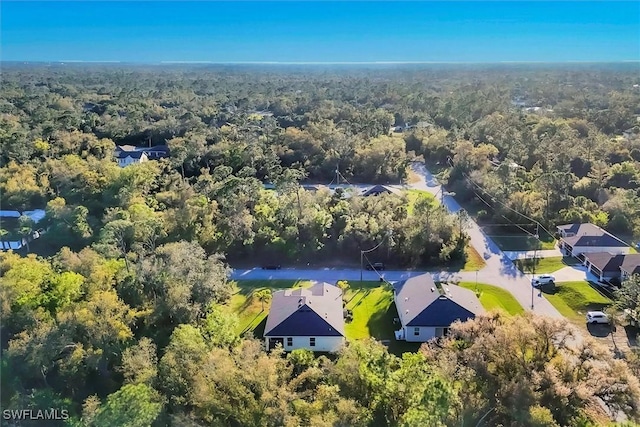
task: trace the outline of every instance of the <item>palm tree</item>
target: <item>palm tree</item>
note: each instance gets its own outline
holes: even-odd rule
[[[254,297],[260,301],[262,305],[262,311],[264,311],[264,305],[266,301],[270,301],[272,297],[271,290],[267,288],[254,292]]]
[[[350,284],[346,280],[342,280],[337,282],[337,286],[342,292],[342,297],[345,302],[346,302],[346,293],[349,288],[350,288]]]

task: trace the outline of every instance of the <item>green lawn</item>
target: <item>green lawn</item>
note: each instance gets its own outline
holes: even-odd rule
[[[353,313],[353,320],[345,325],[345,331],[347,339],[361,339],[373,337],[386,343],[390,352],[397,355],[407,352],[416,352],[421,344],[395,340],[394,331],[396,327],[392,321],[398,317],[391,288],[376,281],[366,281],[362,282],[352,281],[346,294],[347,306]]]
[[[236,289],[228,304],[231,310],[237,314],[239,318],[239,333],[253,332],[256,337],[262,337],[264,330],[264,325],[270,306],[270,302],[265,302],[263,311],[261,302],[252,297],[253,292],[266,288],[275,289],[284,289],[291,288],[295,286],[306,287],[311,285],[311,281],[283,280],[265,280],[263,281],[255,280],[249,281],[239,281],[235,282]]]
[[[571,320],[581,323],[585,322],[585,316],[587,311],[601,310],[613,303],[610,299],[603,296],[594,289],[585,281],[577,281],[573,282],[562,282],[556,284],[556,290],[550,293],[544,293],[545,296],[558,311],[564,316]]]
[[[407,195],[408,201],[407,211],[408,215],[412,215],[414,207],[416,203],[419,199],[424,199],[428,200],[432,202],[432,204],[436,204],[435,198],[432,194],[427,191],[423,190],[409,189],[411,190],[405,190],[405,194]]]
[[[556,242],[552,237],[546,235],[546,233],[540,236],[541,244],[538,244],[538,240],[532,236],[524,234],[495,235],[488,231],[487,232],[490,238],[504,251],[524,251],[535,250],[537,245],[537,249],[542,250],[554,249]]]
[[[398,355],[408,351],[417,351],[420,344],[395,341],[393,319],[397,317],[397,311],[393,302],[393,295],[391,289],[377,281],[350,281],[350,287],[346,293],[347,308],[353,311],[353,320],[345,325],[345,332],[347,339],[362,339],[371,337],[388,342],[389,351]],[[262,337],[269,309],[271,303],[265,303],[263,312],[261,302],[251,298],[252,293],[265,288],[276,289],[284,289],[296,286],[311,286],[311,281],[279,280],[266,280],[264,281],[236,281],[236,290],[229,303],[230,309],[238,315],[240,320],[239,333],[253,332],[255,337]]]
[[[350,281],[350,286],[346,293],[346,308],[353,311],[353,320],[345,325],[346,338],[351,340],[372,337],[388,343],[390,352],[400,355],[405,352],[416,351],[421,343],[410,343],[396,341],[394,335],[395,326],[393,321],[397,316],[397,311],[394,303],[392,290],[378,281]],[[254,292],[265,288],[276,289],[284,289],[296,286],[311,286],[311,281],[279,280],[267,280],[263,281],[236,281],[236,291],[228,304],[231,310],[239,316],[239,333],[253,332],[255,337],[262,337],[267,316],[270,306],[269,302],[265,303],[263,311],[261,302],[251,297]],[[510,293],[494,286],[483,284],[477,284],[481,294],[479,299],[486,310],[498,308],[512,314],[520,314],[523,310]],[[469,289],[475,289],[475,283],[464,282],[459,285]]]
[[[463,263],[463,260],[457,260],[449,261],[444,265],[440,267],[445,271],[454,272],[462,271],[465,272],[470,272],[479,270],[485,267],[486,264],[482,256],[471,246],[467,245],[465,249],[465,258]]]
[[[497,309],[502,310],[512,315],[516,315],[524,312],[524,310],[511,293],[501,288],[492,285],[479,283],[476,288],[476,282],[460,282],[459,286],[472,290],[476,290],[480,291],[480,301],[485,310],[489,311],[490,310]]]
[[[465,263],[461,271],[476,271],[484,268],[486,264],[482,256],[471,246],[467,246],[466,250],[465,248],[466,259]]]
[[[353,314],[353,320],[345,325],[345,332],[348,339],[358,339],[367,338],[372,336],[381,339],[388,339],[389,335],[382,321],[386,316],[393,301],[393,293],[388,287],[382,286],[380,282],[376,281],[367,281],[361,282],[353,281],[349,283],[350,287],[346,293],[346,299],[347,303],[346,308],[352,310]],[[392,326],[393,317],[389,323]]]
[[[573,265],[579,265],[580,263],[578,260],[572,257],[550,257],[546,258],[535,258],[535,273],[537,274],[552,273],[561,269],[562,268]],[[524,273],[533,273],[534,259],[519,259],[514,262],[519,269]]]

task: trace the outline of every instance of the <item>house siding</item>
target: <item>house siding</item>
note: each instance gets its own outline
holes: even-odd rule
[[[582,246],[575,246],[572,250],[572,254],[575,258],[578,254],[588,253],[607,252],[613,255],[622,254],[629,254],[629,247],[606,247],[598,246],[600,247],[586,246],[588,247]]]
[[[430,340],[444,335],[446,330],[448,330],[449,326],[443,326],[437,327],[433,326],[425,327],[427,326],[415,327],[409,326],[405,326],[401,329],[403,329],[405,341],[410,342],[426,342]],[[419,335],[414,335],[415,328],[419,328]]]
[[[415,335],[414,331],[416,327],[406,326],[402,328],[404,329],[404,333],[405,341],[410,342],[424,342],[428,341],[436,336],[436,327],[417,327],[419,330],[419,335]]]
[[[309,346],[311,337],[307,336],[296,336],[292,337],[282,336],[265,336],[265,344],[268,349],[269,344],[269,340],[274,338],[283,340],[283,347],[285,351],[290,351],[298,349],[306,349],[318,352],[335,352],[340,350],[344,344],[345,338],[341,336],[325,336],[315,337],[315,341],[316,343],[314,347]],[[287,338],[292,338],[292,346],[287,345]]]

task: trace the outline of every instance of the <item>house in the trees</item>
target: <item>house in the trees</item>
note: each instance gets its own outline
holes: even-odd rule
[[[124,167],[136,163],[140,163],[144,161],[161,159],[169,156],[169,148],[165,145],[159,145],[148,147],[140,147],[129,145],[117,145],[114,154],[118,162],[119,166]]]
[[[376,196],[382,194],[392,194],[400,196],[402,193],[401,191],[395,188],[389,186],[381,185],[376,185],[362,192],[362,196]]]
[[[571,224],[561,225],[557,227],[560,241],[559,244],[560,249],[566,256],[572,256],[584,261],[584,253],[591,253],[604,252],[612,254],[624,254],[629,253],[629,245],[615,236],[603,229],[591,223],[583,223],[579,224]]]
[[[287,351],[298,349],[307,349],[317,352],[336,352],[344,345],[345,338],[342,291],[337,287],[327,283],[318,282],[309,288],[300,288],[277,291],[273,294],[271,306],[266,323],[264,334],[266,349],[273,349],[279,344]]]
[[[116,159],[120,167],[125,167],[130,165],[144,162],[149,160],[147,156],[144,152],[140,151],[130,151],[132,152],[125,151],[121,151],[116,154]]]
[[[4,229],[8,231],[8,237],[0,236],[0,250],[18,250],[26,246],[28,247],[28,242],[38,239],[38,238],[47,231],[43,228],[34,228],[30,234],[26,236],[16,236],[18,233],[17,229],[19,220],[21,216],[28,216],[33,222],[36,225],[44,219],[46,214],[45,210],[41,209],[37,209],[33,210],[20,212],[21,211],[0,210],[0,223],[2,223]]]
[[[412,342],[423,342],[446,335],[451,324],[457,320],[464,321],[474,318],[484,310],[477,296],[473,291],[454,285],[443,285],[441,291],[435,284],[430,274],[423,274],[394,284],[394,297],[401,329],[395,332],[396,339]]]

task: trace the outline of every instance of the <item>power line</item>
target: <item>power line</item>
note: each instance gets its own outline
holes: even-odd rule
[[[378,275],[379,279],[385,280],[386,283],[386,281],[384,278],[373,265],[367,256],[363,252],[363,255],[367,261],[368,265],[370,265],[371,266],[373,271]]]
[[[472,180],[469,175],[463,172],[464,177],[471,183],[483,192],[492,198],[492,200],[500,204],[509,210],[535,223],[547,233],[551,236],[555,235],[552,233],[536,220],[512,208],[501,201],[497,198],[493,196],[487,191]]]

